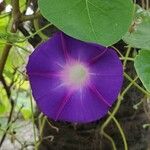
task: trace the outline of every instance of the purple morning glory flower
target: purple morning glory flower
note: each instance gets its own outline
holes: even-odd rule
[[[30,82],[33,94],[39,108],[45,115],[52,119],[65,121],[72,122],[85,123],[94,121],[99,119],[103,117],[108,111],[117,98],[119,91],[120,91],[123,79],[123,70],[122,65],[116,53],[113,49],[104,47],[96,44],[89,43],[83,42],[68,36],[63,33],[59,32],[54,35],[51,39],[39,45],[31,55],[27,67],[27,73],[29,77]]]

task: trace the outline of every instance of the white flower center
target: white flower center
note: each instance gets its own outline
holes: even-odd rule
[[[65,84],[74,88],[76,88],[84,86],[87,82],[89,77],[88,68],[84,65],[78,62],[79,63],[75,63],[67,65],[66,65],[64,70],[63,73],[63,81]]]
[[[79,85],[83,84],[86,79],[87,75],[87,73],[88,73],[86,68],[82,65],[78,64],[75,65],[71,67],[70,68],[68,71],[68,76],[69,80],[72,84],[76,84],[78,85],[81,84]]]

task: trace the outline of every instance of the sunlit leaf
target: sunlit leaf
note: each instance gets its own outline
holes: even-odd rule
[[[5,107],[3,104],[2,105],[0,101],[0,115],[4,113],[6,108]]]
[[[23,108],[21,111],[22,114],[25,120],[27,120],[31,118],[32,114],[31,110],[29,109]]]
[[[22,116],[23,114],[24,119],[29,119],[31,117],[32,113],[31,105],[30,96],[27,91],[29,91],[28,90],[24,91],[19,91],[17,99],[17,105],[16,103],[17,109],[18,111],[21,107],[22,108],[21,111]],[[29,85],[28,84],[28,88],[29,90]],[[15,94],[16,94],[15,90],[14,93]]]
[[[1,34],[1,33],[5,33],[6,32],[9,20],[9,16],[7,16],[1,17],[1,14],[0,17],[0,40],[2,35]]]
[[[6,115],[6,112],[7,114],[10,110],[10,103],[8,99],[5,91],[2,85],[0,83],[0,115]]]
[[[23,11],[26,7],[26,0],[19,0],[19,2],[20,10]],[[5,1],[8,7],[8,5],[11,5],[11,1],[13,0],[5,0]]]
[[[4,43],[5,41],[7,29],[9,20],[9,17],[7,16],[3,17],[2,18],[0,14],[0,59],[1,57],[2,51],[5,45]]]

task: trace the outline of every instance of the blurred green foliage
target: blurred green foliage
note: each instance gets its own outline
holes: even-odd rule
[[[25,66],[27,62],[27,58],[29,54],[24,50],[28,48],[28,51],[32,51],[32,46],[26,41],[22,40],[23,35],[18,31],[17,33],[13,34],[8,32],[10,20],[10,14],[5,12],[0,15],[0,58],[1,58],[4,47],[8,42],[13,45],[10,52],[9,56],[5,65],[4,74],[6,80],[10,85],[12,81],[13,83],[11,96],[16,99],[16,113],[20,107],[23,106],[21,112],[24,118],[25,119],[29,119],[31,116],[31,109],[29,96],[30,90],[29,85],[27,80],[26,82],[25,70]],[[5,90],[1,84],[0,85],[0,116],[4,116],[7,115],[10,110],[10,103],[7,97]],[[21,1],[20,5],[22,12],[25,8],[25,0]],[[6,3],[10,5],[10,0],[7,0]]]

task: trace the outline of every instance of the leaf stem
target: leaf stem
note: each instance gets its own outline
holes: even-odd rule
[[[32,118],[33,131],[34,135],[34,140],[35,150],[38,150],[37,145],[36,136],[37,138],[36,133],[35,122],[34,115],[34,111],[32,99],[31,90],[30,91],[30,102],[31,106]]]
[[[124,75],[131,83],[132,81],[136,88],[137,88],[142,92],[147,95],[150,96],[150,93],[145,90],[134,81],[132,79],[128,74],[124,72]]]
[[[125,68],[128,58],[129,55],[131,50],[131,47],[128,47],[127,51],[124,58],[123,67]]]
[[[32,34],[28,36],[24,39],[18,42],[23,42],[27,40],[40,32],[45,29],[52,25],[51,23],[48,24],[38,30]]]

